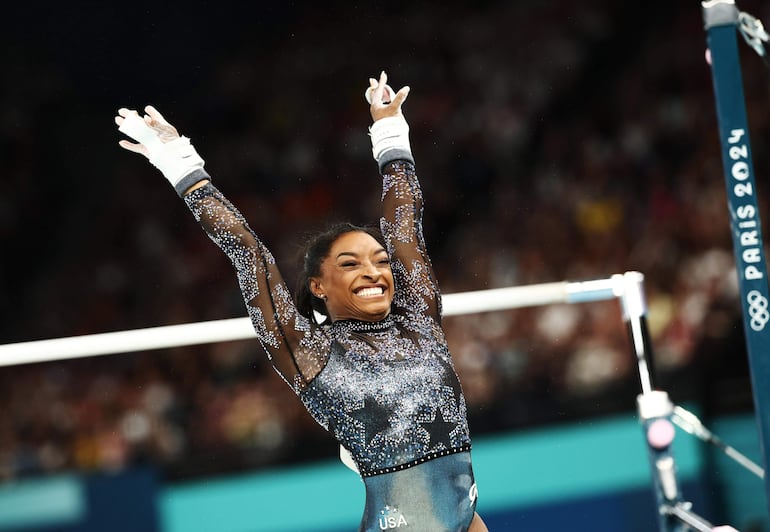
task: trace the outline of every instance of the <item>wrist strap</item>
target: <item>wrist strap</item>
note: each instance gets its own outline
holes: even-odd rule
[[[204,164],[204,160],[199,156],[195,149],[190,143],[189,138],[183,136],[167,143],[163,143],[158,147],[150,151],[150,162],[163,173],[164,177],[175,187],[184,177],[195,170],[203,168]]]
[[[409,127],[404,117],[400,115],[390,117],[382,118],[376,121],[369,129],[372,145],[372,153],[375,160],[381,163],[385,153],[392,150],[397,150],[401,152],[405,152],[411,155],[411,148],[408,135],[409,131]]]

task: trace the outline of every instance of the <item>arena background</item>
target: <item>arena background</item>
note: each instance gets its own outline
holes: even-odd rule
[[[289,280],[303,235],[333,220],[374,221],[380,186],[366,131],[371,119],[362,97],[367,78],[385,68],[394,87],[412,86],[405,110],[426,202],[426,238],[444,293],[545,282],[602,278],[633,269],[644,272],[659,383],[676,402],[690,405],[758,456],[751,395],[738,303],[710,74],[704,59],[705,41],[699,2],[549,1],[503,2],[239,2],[15,4],[6,8],[0,47],[3,69],[0,129],[3,169],[0,203],[0,344],[243,316],[243,305],[230,264],[208,240],[162,177],[140,157],[122,150],[112,119],[118,107],[154,104],[197,146],[215,180],[271,248]],[[151,493],[145,508],[158,531],[175,529],[161,517],[186,488],[254,475],[337,466],[335,445],[312,421],[268,365],[255,341],[236,342],[0,368],[0,491],[10,498],[63,482],[63,493]],[[579,462],[570,446],[548,448],[553,468],[524,468],[542,441],[569,441],[583,430],[609,446],[613,429],[633,431],[639,381],[616,301],[586,305],[566,305],[448,318],[447,332],[469,405],[471,428],[482,452],[517,451],[523,466],[501,479],[489,468],[489,493],[504,493],[541,476],[555,479],[540,498],[503,500],[499,529],[542,529],[550,508],[575,517],[588,505],[579,487],[611,465],[601,463],[581,477],[568,464]],[[697,444],[684,443],[682,470],[697,502],[715,519],[743,520],[744,529],[768,527],[765,505],[736,506],[762,492],[762,483],[731,486],[743,473]],[[762,213],[766,217],[770,71],[741,43],[744,79]],[[620,439],[596,459],[626,459],[639,516],[653,511],[643,454],[630,459]],[[0,530],[88,530],[80,512],[67,525],[0,519]],[[739,1],[738,7],[770,23],[768,4]],[[623,491],[611,483],[585,490],[593,498]],[[301,511],[307,488],[287,488]],[[249,498],[240,509],[276,515]],[[558,492],[571,477],[581,479],[568,494]],[[354,528],[360,504],[351,500],[348,507]],[[268,488],[290,473],[268,476]],[[322,489],[343,469],[320,479]],[[104,509],[86,495],[80,502]]]

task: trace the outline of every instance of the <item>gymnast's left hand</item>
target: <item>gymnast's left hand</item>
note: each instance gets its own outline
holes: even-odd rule
[[[402,87],[395,95],[391,101],[383,101],[383,96],[387,83],[387,74],[383,71],[380,75],[379,81],[373,78],[369,79],[371,94],[370,114],[374,122],[382,118],[398,116],[403,116],[401,108],[409,93],[411,87],[407,86]]]

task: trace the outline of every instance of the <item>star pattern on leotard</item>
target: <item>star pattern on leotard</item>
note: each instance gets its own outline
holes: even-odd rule
[[[433,421],[427,422],[419,422],[428,433],[430,437],[430,448],[433,448],[435,444],[441,443],[444,444],[445,448],[451,448],[451,440],[450,436],[452,431],[457,427],[458,423],[445,421],[444,416],[440,408],[437,411]]]
[[[390,427],[389,417],[392,413],[392,409],[387,408],[377,402],[374,398],[366,397],[362,407],[349,412],[349,416],[360,423],[364,426],[364,433],[365,443],[368,447],[375,437],[380,433]]]

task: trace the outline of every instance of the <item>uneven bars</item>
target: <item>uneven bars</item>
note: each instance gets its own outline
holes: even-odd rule
[[[22,342],[0,345],[0,366],[5,366],[104,355],[255,338],[255,332],[248,317],[243,317],[176,325],[155,327],[44,340]],[[578,303],[611,299],[622,295],[622,275],[618,274],[606,279],[576,282],[556,282],[447,294],[442,297],[444,316],[467,314],[561,303]]]

